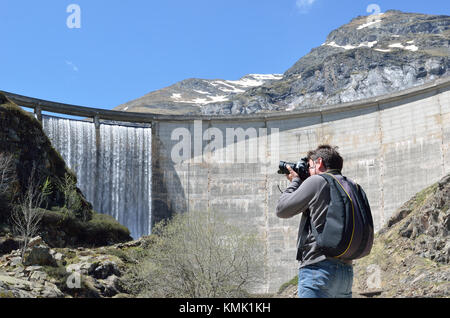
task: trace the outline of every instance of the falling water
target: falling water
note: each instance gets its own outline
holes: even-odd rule
[[[95,124],[90,122],[60,118],[48,116],[43,116],[43,127],[53,146],[61,155],[72,170],[76,173],[78,181],[77,185],[97,212],[111,215],[130,230],[132,237],[136,239],[151,232],[151,128],[118,126],[118,125],[101,124],[98,132],[96,132]]]

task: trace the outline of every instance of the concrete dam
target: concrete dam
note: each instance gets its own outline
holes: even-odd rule
[[[287,178],[277,174],[279,160],[297,162],[309,150],[324,142],[338,146],[344,161],[343,173],[363,186],[370,200],[376,230],[380,229],[400,206],[417,192],[437,181],[450,171],[450,79],[446,78],[385,96],[339,105],[329,105],[297,112],[270,113],[242,116],[179,116],[120,112],[55,103],[4,92],[12,101],[21,106],[34,108],[37,118],[41,120],[48,136],[59,132],[49,129],[42,111],[88,117],[92,119],[90,137],[82,134],[81,140],[91,139],[92,147],[106,152],[116,143],[108,135],[118,133],[115,128],[105,130],[106,121],[116,121],[118,127],[127,126],[124,122],[145,124],[144,131],[130,133],[140,137],[132,137],[133,150],[127,153],[137,159],[127,165],[126,157],[115,164],[119,170],[107,170],[109,174],[124,172],[116,182],[133,187],[133,192],[142,191],[135,198],[149,202],[138,209],[121,206],[115,211],[105,200],[123,200],[113,196],[92,202],[99,213],[111,213],[120,220],[121,215],[139,213],[140,217],[126,217],[121,220],[130,228],[136,228],[135,235],[147,235],[153,224],[173,214],[199,210],[210,210],[223,215],[232,223],[258,232],[265,241],[265,282],[260,292],[274,292],[285,282],[297,275],[296,242],[299,216],[287,220],[276,218],[275,209],[280,193],[287,185]],[[97,163],[83,166],[87,176],[78,178],[89,183],[103,166]],[[91,187],[95,197],[99,197],[98,191],[114,191],[107,187]],[[80,166],[83,158],[103,155],[80,153],[78,158]],[[129,177],[126,172],[131,165],[139,177]],[[114,150],[108,159],[112,163],[122,150]],[[126,189],[117,188],[118,195]],[[65,160],[70,165],[70,157]]]

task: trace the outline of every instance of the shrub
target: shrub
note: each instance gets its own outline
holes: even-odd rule
[[[154,242],[144,253],[139,256],[138,265],[131,268],[125,277],[125,284],[131,292],[146,297],[185,297],[189,298],[246,297],[249,291],[254,288],[262,281],[264,269],[263,262],[264,251],[262,241],[256,234],[228,223],[222,218],[211,212],[191,212],[184,214],[178,214],[171,221],[158,223],[154,228]]]
[[[79,219],[70,211],[65,208],[55,209],[53,211],[43,210],[42,229],[39,233],[46,242],[53,246],[61,247],[72,246],[70,247],[84,246],[89,247],[110,245],[115,243],[124,242],[132,240],[129,230],[118,222],[111,216],[97,213],[91,210],[92,218],[90,221],[84,222]],[[65,236],[60,236],[63,231]]]

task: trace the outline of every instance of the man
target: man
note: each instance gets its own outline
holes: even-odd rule
[[[287,168],[290,173],[286,176],[291,183],[279,199],[276,212],[277,216],[281,218],[290,218],[302,212],[299,233],[299,240],[305,240],[301,244],[297,257],[300,263],[298,282],[298,298],[327,298],[331,297],[352,298],[353,269],[351,261],[344,261],[324,255],[318,247],[307,218],[309,217],[319,233],[323,229],[326,215],[330,202],[330,188],[326,179],[318,175],[325,173],[340,174],[343,166],[343,160],[336,148],[329,145],[321,145],[315,150],[307,153],[310,177],[302,181],[297,173],[289,166]]]

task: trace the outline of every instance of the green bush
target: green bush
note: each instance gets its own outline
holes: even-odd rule
[[[145,297],[208,298],[223,297],[247,297],[252,290],[262,281],[264,274],[263,260],[264,250],[262,241],[257,234],[247,229],[243,230],[211,212],[190,212],[185,214],[178,214],[171,221],[160,223],[154,227],[153,243],[137,257],[138,265],[131,267],[123,280],[129,292]]]
[[[92,220],[84,222],[77,218],[75,215],[65,208],[55,209],[54,207],[53,211],[43,210],[43,214],[41,230],[40,234],[46,242],[55,247],[78,246],[84,246],[88,247],[109,245],[132,240],[129,230],[112,217],[108,215],[99,214],[92,211]]]

